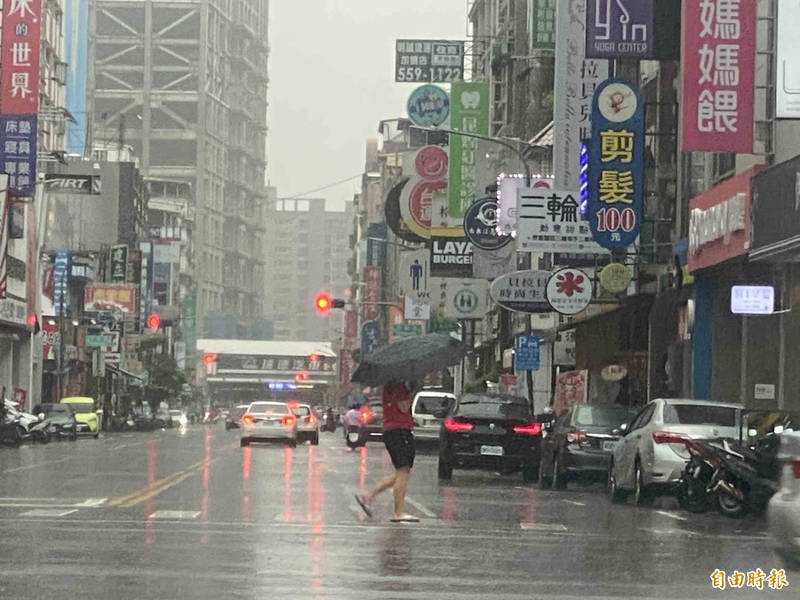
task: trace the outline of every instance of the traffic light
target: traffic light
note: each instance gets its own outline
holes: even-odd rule
[[[217,358],[217,354],[215,353],[209,352],[205,352],[203,356],[203,363],[208,366],[209,366],[215,363]]]
[[[306,381],[308,381],[309,375],[307,371],[301,371],[295,375],[295,381],[298,383]]]
[[[332,298],[328,293],[320,293],[315,300],[315,307],[319,315],[326,316],[331,308],[345,308],[345,301],[341,299]]]
[[[154,332],[158,331],[161,324],[161,320],[158,314],[153,313],[148,316],[147,321],[147,325],[150,330]]]

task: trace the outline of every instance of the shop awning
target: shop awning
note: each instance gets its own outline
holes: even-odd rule
[[[145,383],[147,379],[145,375],[139,375],[123,369],[113,364],[107,363],[105,366],[107,370],[112,372],[112,373],[124,376],[139,382]]]

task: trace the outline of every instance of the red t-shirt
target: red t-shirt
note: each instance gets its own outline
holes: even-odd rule
[[[414,420],[411,411],[412,398],[404,383],[391,383],[384,386],[382,395],[383,417],[383,427],[384,431],[400,429],[412,430],[414,426]],[[406,410],[402,410],[398,404],[405,405]]]

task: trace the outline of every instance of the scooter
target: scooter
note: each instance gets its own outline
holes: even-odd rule
[[[350,448],[354,448],[361,447],[366,445],[367,438],[365,429],[356,425],[347,425],[345,428],[345,437],[346,445]]]
[[[761,452],[740,445],[735,446],[724,439],[718,454],[720,463],[718,471],[715,475],[712,489],[717,493],[717,503],[721,513],[733,518],[739,518],[748,512],[759,513],[765,509],[770,498],[779,488],[777,480],[773,478],[775,471],[769,449],[765,447]]]
[[[21,438],[24,440],[31,440],[32,442],[45,443],[49,443],[50,439],[50,435],[49,431],[50,427],[50,419],[41,419],[29,426],[26,432],[21,434]]]
[[[0,444],[12,447],[18,447],[22,440],[20,434],[21,425],[19,423],[19,419],[14,418],[2,419],[0,417]]]
[[[714,448],[711,444],[698,440],[686,439],[684,443],[691,457],[684,469],[677,492],[677,498],[681,507],[692,513],[701,513],[710,509],[716,497],[716,492],[712,489],[720,466],[720,461]]]

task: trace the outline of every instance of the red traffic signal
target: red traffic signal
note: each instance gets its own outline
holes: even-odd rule
[[[205,352],[203,356],[203,363],[206,365],[211,365],[215,363],[217,358],[217,354],[215,353],[209,352]]]
[[[332,303],[331,298],[328,294],[322,293],[317,296],[315,300],[315,306],[318,314],[322,315],[326,315],[329,311]]]
[[[316,353],[312,353],[309,355],[309,359],[311,363],[315,363],[318,362],[319,358],[319,355]]]
[[[161,320],[158,314],[153,313],[148,316],[147,320],[147,324],[148,328],[154,332],[159,329],[161,324]]]
[[[307,371],[301,371],[295,375],[295,381],[299,383],[299,382],[308,381],[309,375]]]

